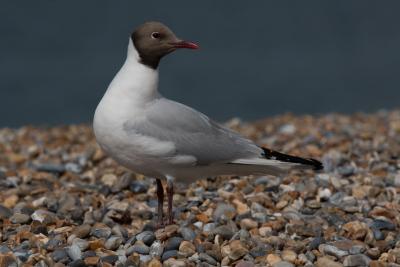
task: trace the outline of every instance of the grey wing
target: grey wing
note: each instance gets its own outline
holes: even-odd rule
[[[201,165],[205,165],[220,162],[229,162],[238,159],[259,157],[262,153],[262,149],[249,140],[209,119],[207,116],[185,105],[161,97],[145,109],[145,116],[143,120],[133,120],[125,122],[124,129],[128,132],[133,131],[134,133],[152,137],[160,140],[173,142],[176,148],[175,155],[189,155],[196,158],[196,164]]]

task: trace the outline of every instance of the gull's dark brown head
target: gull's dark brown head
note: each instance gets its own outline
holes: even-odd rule
[[[168,27],[159,22],[146,22],[140,26],[132,33],[131,37],[134,45],[139,54],[142,63],[156,69],[158,65],[161,58],[166,55],[174,51],[179,48],[197,49],[199,48],[197,44],[179,39]]]

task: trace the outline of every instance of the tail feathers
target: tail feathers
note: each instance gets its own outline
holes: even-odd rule
[[[233,164],[247,165],[249,169],[253,170],[256,174],[257,173],[278,174],[279,173],[283,174],[292,169],[310,169],[319,170],[323,169],[322,163],[317,160],[313,159],[308,159],[290,155],[285,154],[262,147],[263,151],[262,157],[256,158],[240,159],[230,162]]]
[[[314,169],[315,170],[321,170],[323,169],[323,165],[320,161],[310,158],[303,158],[282,153],[262,147],[263,151],[263,156],[267,159],[280,161],[281,162],[294,163],[302,165],[305,167],[308,166]]]

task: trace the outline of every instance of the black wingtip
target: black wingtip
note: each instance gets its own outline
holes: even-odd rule
[[[322,170],[324,168],[322,162],[319,161],[311,158],[308,158],[308,160],[312,161],[313,169],[317,171]]]
[[[323,169],[323,165],[320,161],[310,158],[303,158],[286,154],[281,153],[267,148],[261,147],[263,150],[263,156],[268,159],[271,159],[280,161],[284,162],[295,163],[305,165],[312,167],[315,171],[321,170]]]

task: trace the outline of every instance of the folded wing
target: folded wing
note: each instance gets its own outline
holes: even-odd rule
[[[124,124],[125,131],[150,137],[155,138],[159,140],[172,142],[176,149],[173,156],[182,155],[187,155],[195,157],[197,165],[206,165],[215,163],[228,162],[241,158],[249,158],[258,157],[263,153],[262,149],[249,140],[211,120],[205,115],[187,106],[164,98],[160,98],[146,108],[143,119],[132,118]]]
[[[285,154],[265,148],[261,148],[251,141],[211,120],[205,115],[187,106],[164,98],[160,98],[146,108],[142,119],[135,118],[126,122],[124,128],[127,132],[141,135],[163,141],[171,142],[176,149],[171,154],[163,156],[168,157],[188,157],[195,158],[195,165],[205,165],[227,163],[225,164],[242,166],[248,170],[254,169],[258,173],[272,174],[283,173],[291,169],[301,169],[312,168],[316,170],[322,169],[322,165],[319,161],[312,159],[307,159]]]

